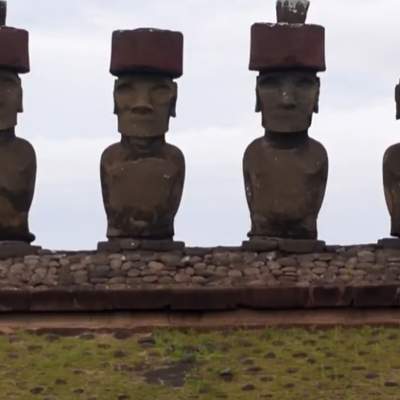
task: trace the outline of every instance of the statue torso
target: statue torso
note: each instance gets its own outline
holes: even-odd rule
[[[23,139],[15,137],[9,140],[0,140],[0,240],[17,240],[32,241],[34,237],[28,230],[28,214],[33,198],[36,175],[36,158],[34,150],[30,143]]]
[[[391,234],[394,236],[400,237],[400,143],[389,147],[385,153],[383,161],[383,175],[385,199],[391,216]]]
[[[101,163],[101,172],[104,200],[109,221],[108,236],[113,237],[145,238],[155,236],[161,238],[173,236],[173,219],[179,206],[183,188],[185,169],[184,159],[180,150],[173,146],[165,143],[154,151],[148,152],[136,152],[127,146],[117,142],[104,151]]]
[[[304,143],[288,148],[274,145],[274,143],[263,137],[256,140],[247,148],[244,158],[244,173],[247,199],[252,213],[253,228],[251,234],[253,235],[301,238],[314,238],[316,234],[316,218],[320,209],[326,186],[328,166],[327,154],[323,146],[309,137]]]

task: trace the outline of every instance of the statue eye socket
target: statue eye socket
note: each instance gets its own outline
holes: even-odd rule
[[[5,87],[10,88],[16,86],[16,82],[13,79],[9,78],[1,78],[0,81],[0,85],[1,87]]]
[[[314,85],[314,80],[313,80],[309,78],[300,78],[297,83],[299,86],[304,87],[310,87]]]
[[[273,87],[278,87],[280,84],[280,80],[275,77],[264,77],[260,79],[259,84],[262,87],[269,88],[267,87],[275,88]]]
[[[127,91],[131,89],[131,86],[127,83],[119,83],[116,88],[119,92],[123,92]]]
[[[157,97],[163,97],[161,98],[169,97],[171,92],[171,91],[169,87],[165,85],[161,85],[154,87],[152,90],[152,94]]]

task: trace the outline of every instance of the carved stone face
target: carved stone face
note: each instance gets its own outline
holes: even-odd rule
[[[175,107],[177,95],[177,85],[168,77],[156,74],[136,73],[132,73],[120,77],[116,80],[114,92],[115,112],[118,116],[118,129],[121,134],[126,136],[143,137],[141,138],[162,136],[168,131],[169,125],[169,116],[175,116]]]
[[[318,112],[318,106],[320,82],[315,72],[304,70],[289,70],[287,71],[278,71],[263,73],[257,78],[257,104],[256,111],[262,111],[262,124],[267,131],[287,133],[306,131],[310,126],[313,112]]]
[[[21,81],[17,74],[11,71],[4,70],[0,70],[0,130],[11,128],[17,126],[17,113],[22,111],[22,92]]]

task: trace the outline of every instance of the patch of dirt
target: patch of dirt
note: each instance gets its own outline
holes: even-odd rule
[[[194,363],[182,362],[178,362],[159,369],[155,369],[147,371],[144,375],[144,377],[147,383],[151,384],[167,386],[175,388],[180,388],[184,386],[187,375],[192,371],[195,365]]]

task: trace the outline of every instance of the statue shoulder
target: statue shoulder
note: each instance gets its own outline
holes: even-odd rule
[[[118,142],[109,146],[103,151],[101,159],[102,159],[102,162],[107,162],[108,160],[113,158],[121,152],[121,144]]]
[[[384,161],[388,161],[393,158],[398,159],[400,158],[400,142],[389,147],[385,152],[384,157]]]
[[[309,149],[317,158],[328,159],[328,154],[326,148],[318,141],[312,138],[310,138],[309,141]]]
[[[166,143],[164,147],[164,154],[169,158],[171,158],[184,163],[185,161],[184,155],[182,151],[176,146],[168,143]]]
[[[260,150],[261,146],[262,147],[268,146],[268,144],[265,140],[264,137],[260,137],[258,138],[253,140],[247,147],[245,152],[245,156],[250,154],[256,151]]]
[[[17,154],[24,157],[27,160],[36,160],[36,154],[33,145],[27,140],[23,138],[17,137],[11,142],[11,146],[10,148]]]

